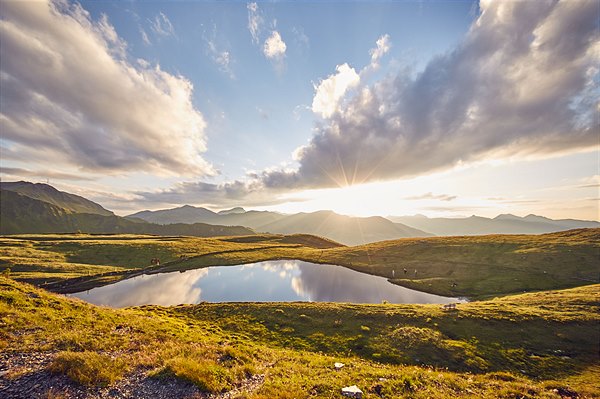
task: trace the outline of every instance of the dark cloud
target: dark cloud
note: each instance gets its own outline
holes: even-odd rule
[[[143,61],[131,65],[126,58],[126,44],[117,35],[105,15],[95,22],[81,6],[64,1],[48,2],[10,2],[3,3],[1,8],[0,33],[3,42],[0,48],[0,101],[2,105],[0,120],[3,143],[2,154],[41,163],[48,160],[94,172],[145,171],[162,173],[211,174],[214,170],[199,156],[205,149],[205,123],[201,114],[192,105],[192,84],[181,76],[173,76]],[[161,28],[169,30],[166,17],[161,18]]]

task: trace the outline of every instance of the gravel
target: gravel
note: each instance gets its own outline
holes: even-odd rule
[[[0,397],[8,399],[32,399],[37,398],[76,399],[117,398],[158,398],[231,399],[244,392],[250,392],[260,387],[264,380],[264,375],[256,375],[243,381],[241,385],[233,390],[219,394],[209,394],[201,392],[195,385],[176,379],[159,379],[147,377],[144,370],[138,370],[126,376],[110,387],[100,388],[89,388],[78,385],[65,376],[50,373],[47,368],[55,356],[56,352],[45,352],[23,353],[5,352],[0,354]]]

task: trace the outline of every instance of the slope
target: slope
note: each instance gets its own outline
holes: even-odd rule
[[[256,229],[263,225],[270,223],[285,217],[285,215],[273,212],[265,211],[246,211],[241,208],[235,208],[217,213],[202,207],[196,207],[188,205],[181,206],[183,207],[153,211],[146,210],[126,216],[126,218],[135,219],[141,219],[148,222],[161,224],[180,223],[215,223],[223,225],[241,225]]]
[[[49,185],[40,183],[33,183],[22,181],[17,182],[0,182],[0,189],[12,191],[34,199],[46,202],[71,212],[76,213],[80,213],[97,214],[107,216],[113,215],[113,212],[107,210],[100,205],[81,196],[60,191]]]
[[[405,237],[419,237],[432,236],[428,233],[405,225],[401,223],[393,223],[383,217],[373,217],[363,218],[340,215],[330,211],[319,211],[311,213],[300,213],[289,215],[266,211],[245,211],[241,208],[235,208],[234,212],[215,213],[205,208],[186,206],[178,208],[155,211],[145,211],[126,216],[130,218],[138,218],[151,222],[164,224],[171,223],[190,223],[194,222],[215,223],[222,225],[239,225],[251,228],[256,231],[280,234],[289,234],[302,233],[323,236],[346,245],[355,245]]]
[[[187,223],[211,223],[218,218],[218,214],[208,209],[200,207],[196,207],[188,205],[176,208],[153,211],[146,210],[126,216],[128,218],[136,218],[144,220],[151,223],[162,224]]]
[[[255,233],[246,227],[235,226],[231,227],[199,223],[193,224],[181,224],[161,225],[129,220],[115,215],[106,216],[97,214],[74,213],[49,203],[31,198],[12,191],[0,190],[0,234],[47,233],[70,233],[79,231],[90,233],[123,233],[169,235],[214,236],[246,235]]]
[[[166,308],[154,306],[114,310],[53,294],[0,276],[0,315],[9,322],[0,324],[0,355],[7,369],[0,378],[0,390],[8,397],[57,397],[57,391],[61,397],[112,397],[126,390],[158,392],[167,397],[204,397],[206,392],[214,393],[216,397],[244,397],[250,399],[328,398],[339,397],[341,387],[356,384],[365,391],[365,398],[400,397],[442,399],[458,397],[525,398],[598,397],[598,286],[514,296],[491,301],[461,304],[457,311],[445,312],[435,305],[365,305],[310,303],[210,303]],[[347,365],[337,373],[333,368],[334,361]],[[188,388],[185,396],[176,390],[186,383]]]
[[[312,234],[327,237],[335,241],[348,245],[356,245],[405,237],[424,237],[432,235],[423,231],[398,223],[393,223],[382,217],[372,217],[362,218],[340,215],[330,211],[319,211],[311,213],[300,213],[283,217],[271,223],[255,227],[260,231],[283,234],[300,233]]]

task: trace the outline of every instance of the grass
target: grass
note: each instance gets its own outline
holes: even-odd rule
[[[87,351],[81,352],[63,351],[56,356],[49,368],[51,372],[65,375],[74,381],[82,385],[89,386],[107,386],[120,379],[123,374],[129,370],[126,359],[122,357],[116,358],[94,352]]]
[[[81,291],[127,278],[143,270],[157,269],[150,265],[150,259],[157,257],[163,262],[159,269],[164,272],[192,269],[216,265],[231,265],[278,259],[297,259],[312,262],[342,265],[360,271],[386,277],[394,283],[410,288],[445,296],[464,297],[482,299],[517,293],[572,287],[598,282],[597,261],[600,257],[600,229],[580,229],[543,235],[501,235],[458,237],[439,237],[393,240],[353,247],[346,247],[326,239],[305,234],[289,235],[263,235],[211,238],[146,236],[142,235],[25,235],[0,237],[0,273],[10,267],[10,275],[17,280],[42,285],[57,292],[72,292]]]
[[[0,276],[0,350],[4,352],[59,351],[50,369],[84,385],[111,385],[135,370],[143,370],[155,378],[177,378],[192,382],[207,392],[222,392],[238,385],[250,375],[265,374],[264,382],[256,391],[244,394],[246,398],[338,398],[341,387],[356,384],[365,392],[364,398],[391,397],[431,398],[470,397],[513,398],[560,398],[559,392],[574,391],[581,397],[599,397],[600,389],[597,379],[600,332],[600,285],[508,296],[492,300],[460,304],[457,311],[444,311],[435,305],[365,305],[318,303],[240,303],[185,305],[173,307],[148,306],[125,309],[102,308],[58,295]],[[339,373],[334,370],[333,363],[338,361],[347,364]]]

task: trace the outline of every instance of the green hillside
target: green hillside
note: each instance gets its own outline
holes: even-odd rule
[[[205,237],[212,236],[246,235],[254,233],[251,229],[239,226],[222,226],[199,223],[189,224],[160,225],[130,220],[114,215],[106,216],[97,214],[81,213],[72,213],[67,210],[43,201],[37,200],[13,191],[0,190],[0,234],[45,233],[72,233],[76,232],[97,233],[155,234],[160,235],[185,235]]]
[[[363,398],[444,398],[467,397],[505,398],[591,398],[600,396],[598,353],[600,310],[599,285],[566,290],[512,296],[497,300],[460,304],[457,311],[444,311],[435,305],[363,305],[307,303],[209,304],[169,307],[148,306],[120,310],[98,307],[31,287],[0,276],[0,356],[10,367],[0,378],[0,390],[9,397],[27,392],[32,397],[63,397],[93,395],[107,397],[131,390],[142,393],[144,387],[176,397],[199,397],[208,392],[246,399],[338,398],[342,387],[356,384],[364,391]],[[342,362],[346,366],[339,371],[334,370],[334,362]],[[45,375],[43,384],[36,382],[35,375]]]
[[[161,271],[181,271],[215,265],[232,265],[278,259],[297,259],[311,262],[342,265],[356,270],[386,277],[396,284],[444,296],[484,298],[524,292],[573,287],[598,283],[598,259],[600,255],[600,229],[582,229],[542,235],[502,235],[467,237],[437,237],[393,240],[356,247],[346,247],[326,239],[308,235],[251,235],[239,237],[202,238],[184,237],[57,235],[33,235],[0,237],[0,271],[10,267],[16,278],[37,283],[45,281],[61,281],[60,292],[73,292],[127,278],[134,271],[150,266],[150,258],[159,257],[163,263],[160,267]],[[67,281],[71,277],[81,277],[76,281]]]
[[[33,183],[21,181],[17,182],[0,182],[0,189],[16,192],[25,196],[45,202],[74,213],[80,213],[97,214],[107,216],[113,215],[113,212],[107,210],[100,205],[85,198],[80,196],[60,191],[49,185],[40,183]]]

